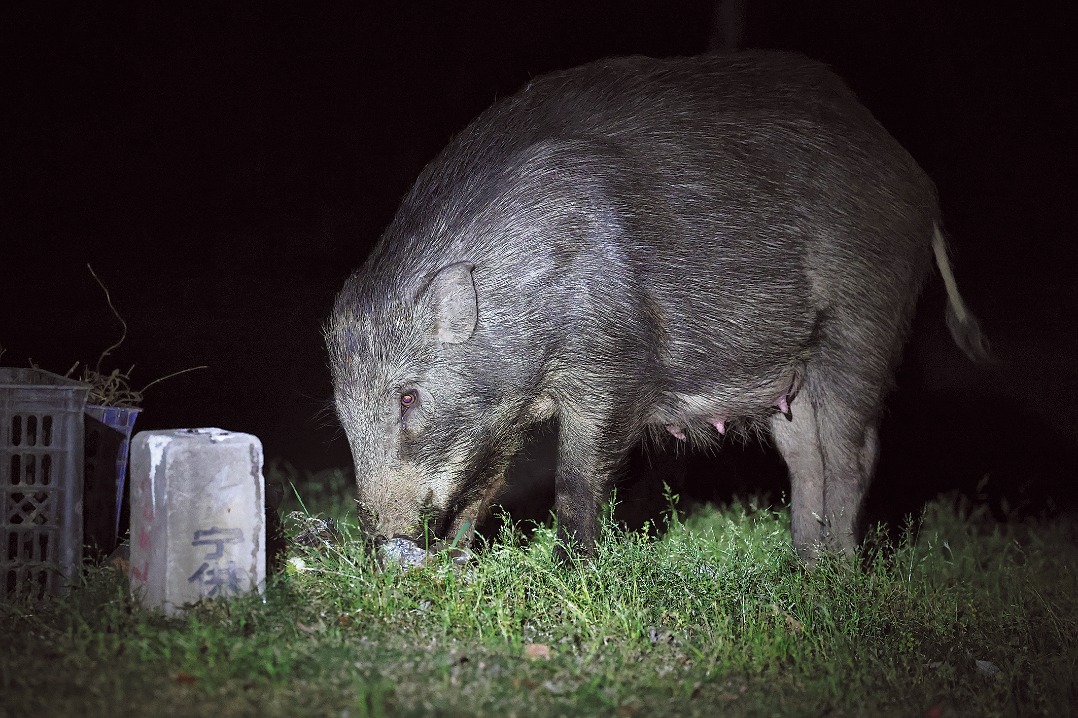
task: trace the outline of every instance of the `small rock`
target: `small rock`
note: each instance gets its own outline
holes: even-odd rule
[[[409,570],[421,567],[427,563],[433,555],[430,551],[422,548],[415,542],[405,538],[394,538],[386,541],[379,549],[379,556],[383,565],[394,564],[405,570]]]
[[[473,554],[465,548],[454,547],[446,549],[438,547],[432,550],[421,548],[416,542],[406,538],[398,537],[386,541],[378,549],[380,559],[383,567],[393,564],[406,571],[422,567],[433,561],[440,553],[447,553],[450,558],[452,567],[458,569],[464,568],[473,561]]]

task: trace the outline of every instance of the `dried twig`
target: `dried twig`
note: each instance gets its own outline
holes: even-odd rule
[[[125,372],[115,369],[106,375],[100,369],[103,360],[122,344],[127,335],[127,324],[112,302],[110,292],[88,263],[88,270],[105,294],[109,308],[122,325],[122,334],[118,341],[111,345],[101,353],[94,368],[85,365],[78,380],[90,385],[88,403],[106,406],[127,407],[134,407],[142,404],[144,392],[151,386],[165,380],[187,372],[208,368],[205,365],[184,369],[153,380],[138,390],[131,387],[130,374],[134,368],[134,364]],[[81,363],[76,361],[64,375],[70,379]],[[36,369],[40,368],[31,361],[30,366]],[[0,355],[4,351],[0,348]]]
[[[118,341],[103,351],[99,357],[94,370],[99,375],[101,362],[104,358],[110,354],[112,350],[117,348],[122,344],[126,337],[127,331],[127,327],[126,323],[113,304],[111,298],[110,292],[94,271],[88,262],[87,267],[94,279],[102,289],[105,294],[108,305],[114,315],[120,322],[122,326],[122,334]]]
[[[145,385],[138,393],[140,394],[144,393],[147,388],[167,379],[192,371],[208,368],[208,365],[199,365],[201,366],[191,367],[181,370],[172,373],[154,380]]]

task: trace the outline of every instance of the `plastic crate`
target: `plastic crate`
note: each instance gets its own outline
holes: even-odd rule
[[[75,576],[81,564],[84,425],[84,409],[89,388],[86,384],[40,370],[0,367],[0,548],[0,600],[23,596],[40,597],[47,593],[62,593]]]
[[[115,550],[120,533],[121,511],[124,506],[126,473],[132,430],[141,408],[87,404],[85,410],[85,433],[83,546],[99,556],[106,556]]]

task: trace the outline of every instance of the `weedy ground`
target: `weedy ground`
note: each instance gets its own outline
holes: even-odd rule
[[[342,473],[332,472],[297,482],[307,510],[334,513],[341,519],[341,543],[290,550],[305,565],[272,578],[263,601],[255,597],[203,604],[172,620],[133,606],[121,571],[108,566],[88,569],[84,583],[65,597],[35,604],[0,604],[0,716],[515,716],[799,716],[1078,715],[1078,536],[1072,518],[998,523],[977,506],[955,498],[936,500],[897,540],[873,531],[859,562],[823,561],[811,573],[803,570],[789,547],[788,512],[746,503],[697,512],[684,520],[672,512],[656,536],[620,531],[608,520],[597,560],[563,569],[551,563],[552,532],[540,526],[526,538],[512,528],[481,550],[472,566],[458,571],[446,563],[411,572],[379,571],[359,546]]]

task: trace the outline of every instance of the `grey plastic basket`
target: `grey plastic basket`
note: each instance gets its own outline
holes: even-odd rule
[[[40,370],[0,367],[0,541],[0,601],[22,596],[40,597],[47,593],[62,593],[75,576],[81,562],[84,424],[84,409],[90,387],[83,383]]]

